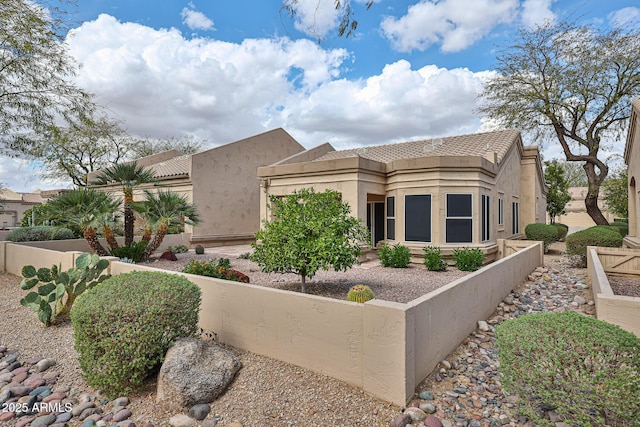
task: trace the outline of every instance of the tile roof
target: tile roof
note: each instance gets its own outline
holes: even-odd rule
[[[395,160],[433,156],[484,156],[488,153],[496,152],[499,164],[513,144],[521,134],[516,130],[502,130],[497,131],[408,142],[364,147],[330,152],[313,160],[315,161],[332,160],[358,156],[383,163],[387,163]]]
[[[46,201],[42,196],[40,193],[20,193],[22,196],[22,200],[27,203],[41,204],[46,202]]]
[[[156,178],[168,178],[182,176],[189,176],[190,170],[190,155],[182,155],[168,160],[149,165],[148,168],[154,171]]]

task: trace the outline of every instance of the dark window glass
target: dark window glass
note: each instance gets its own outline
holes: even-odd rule
[[[471,194],[447,194],[447,217],[472,217],[472,198]]]
[[[407,195],[405,198],[405,241],[431,242],[431,195]]]
[[[488,241],[490,237],[490,197],[486,195],[482,195],[482,241]]]
[[[390,196],[386,198],[386,213],[387,217],[395,218],[395,198],[394,196]]]
[[[446,219],[446,243],[472,243],[472,219]]]
[[[387,225],[386,223],[387,228],[386,233],[386,238],[389,240],[395,240],[395,219],[387,219]]]

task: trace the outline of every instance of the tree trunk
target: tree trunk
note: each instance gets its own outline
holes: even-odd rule
[[[93,228],[89,227],[83,231],[83,236],[87,241],[89,245],[94,251],[97,255],[102,256],[108,256],[109,254],[102,245],[101,245]]]
[[[143,254],[141,261],[147,261],[150,257],[153,252],[160,246],[166,234],[168,228],[166,224],[160,224],[153,239],[147,246]]]
[[[600,186],[602,182],[607,176],[608,170],[604,170],[600,169],[600,174],[596,173],[594,164],[589,162],[585,162],[584,167],[588,180],[588,191],[585,200],[586,211],[597,225],[608,225],[608,222],[602,213],[598,205],[598,201]],[[606,165],[602,167],[606,169]]]
[[[148,242],[151,240],[152,234],[152,229],[147,227],[147,228],[144,229],[144,232],[142,236],[142,241]]]
[[[133,210],[130,205],[133,201],[133,193],[132,189],[123,189],[124,197],[124,238],[125,236],[124,245],[129,247],[133,241],[134,231],[134,224],[135,218]]]
[[[305,275],[301,275],[301,281],[302,283],[301,287],[301,291],[302,293],[306,293],[305,286],[306,281],[306,277]]]
[[[118,248],[119,246],[113,232],[110,227],[105,225],[103,228],[103,233],[108,244],[112,250]]]

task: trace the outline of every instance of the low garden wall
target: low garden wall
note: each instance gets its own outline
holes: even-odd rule
[[[631,332],[640,338],[640,298],[634,297],[615,295],[610,285],[607,274],[630,274],[640,276],[640,251],[626,248],[587,247],[587,268],[593,290],[596,309],[596,318],[617,325]]]
[[[207,332],[213,332],[221,342],[293,364],[336,378],[358,387],[375,396],[402,406],[413,396],[416,386],[452,351],[475,329],[478,321],[489,317],[501,300],[543,261],[540,242],[529,242],[528,246],[473,273],[406,304],[376,300],[362,304],[182,273],[202,289],[200,327]],[[25,245],[3,244],[6,271],[19,275],[18,265],[33,263],[49,250]],[[156,270],[152,267],[113,261],[109,268],[112,275],[133,271]],[[75,255],[58,252],[59,259]]]

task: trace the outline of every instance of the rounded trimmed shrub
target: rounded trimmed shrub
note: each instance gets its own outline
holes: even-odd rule
[[[79,354],[79,362],[85,379],[90,386],[102,390],[110,397],[124,394],[142,387],[144,380],[160,366],[167,350],[177,338],[195,336],[198,331],[198,316],[201,299],[201,292],[199,287],[180,275],[158,272],[132,272],[112,277],[83,295],[75,304],[71,312],[71,317],[75,341],[75,348]]]
[[[383,242],[378,251],[378,254],[383,267],[402,268],[406,268],[410,263],[410,251],[408,247],[398,244],[391,246]]]
[[[8,241],[19,242],[36,241],[59,240],[75,239],[75,236],[72,230],[63,227],[47,226],[35,226],[31,227],[22,227],[14,229],[8,234],[6,238]]]
[[[623,238],[627,236],[628,234],[628,223],[614,222],[609,225],[610,229],[614,229],[620,233]]]
[[[569,228],[567,225],[560,223],[555,223],[551,225],[553,226],[557,229],[558,237],[557,241],[563,241],[566,237],[568,233]]]
[[[359,284],[352,287],[349,289],[347,297],[347,301],[362,303],[366,302],[375,298],[373,291],[367,286],[363,284]]]
[[[551,425],[541,410],[553,408],[560,418],[571,425],[590,426],[616,425],[620,426],[635,425],[640,416],[640,339],[619,327],[572,311],[558,313],[529,314],[503,323],[496,327],[497,344],[501,370],[504,375],[505,390],[520,397],[518,409],[536,425]]]
[[[621,247],[623,238],[620,233],[608,226],[596,226],[570,234],[566,239],[566,251],[568,255],[580,257],[582,265],[586,267],[586,250],[587,246],[616,247]]]
[[[438,247],[427,246],[423,248],[424,254],[424,264],[429,271],[445,271],[447,267],[446,262],[442,258],[441,251],[442,250]]]
[[[544,249],[546,253],[549,245],[557,241],[558,239],[558,229],[554,226],[541,223],[530,223],[525,228],[525,233],[528,240],[542,241],[544,244]]]
[[[475,271],[482,267],[484,263],[485,258],[485,254],[481,250],[477,248],[469,249],[471,248],[458,248],[453,251],[453,259],[454,259],[456,268],[462,271]]]

